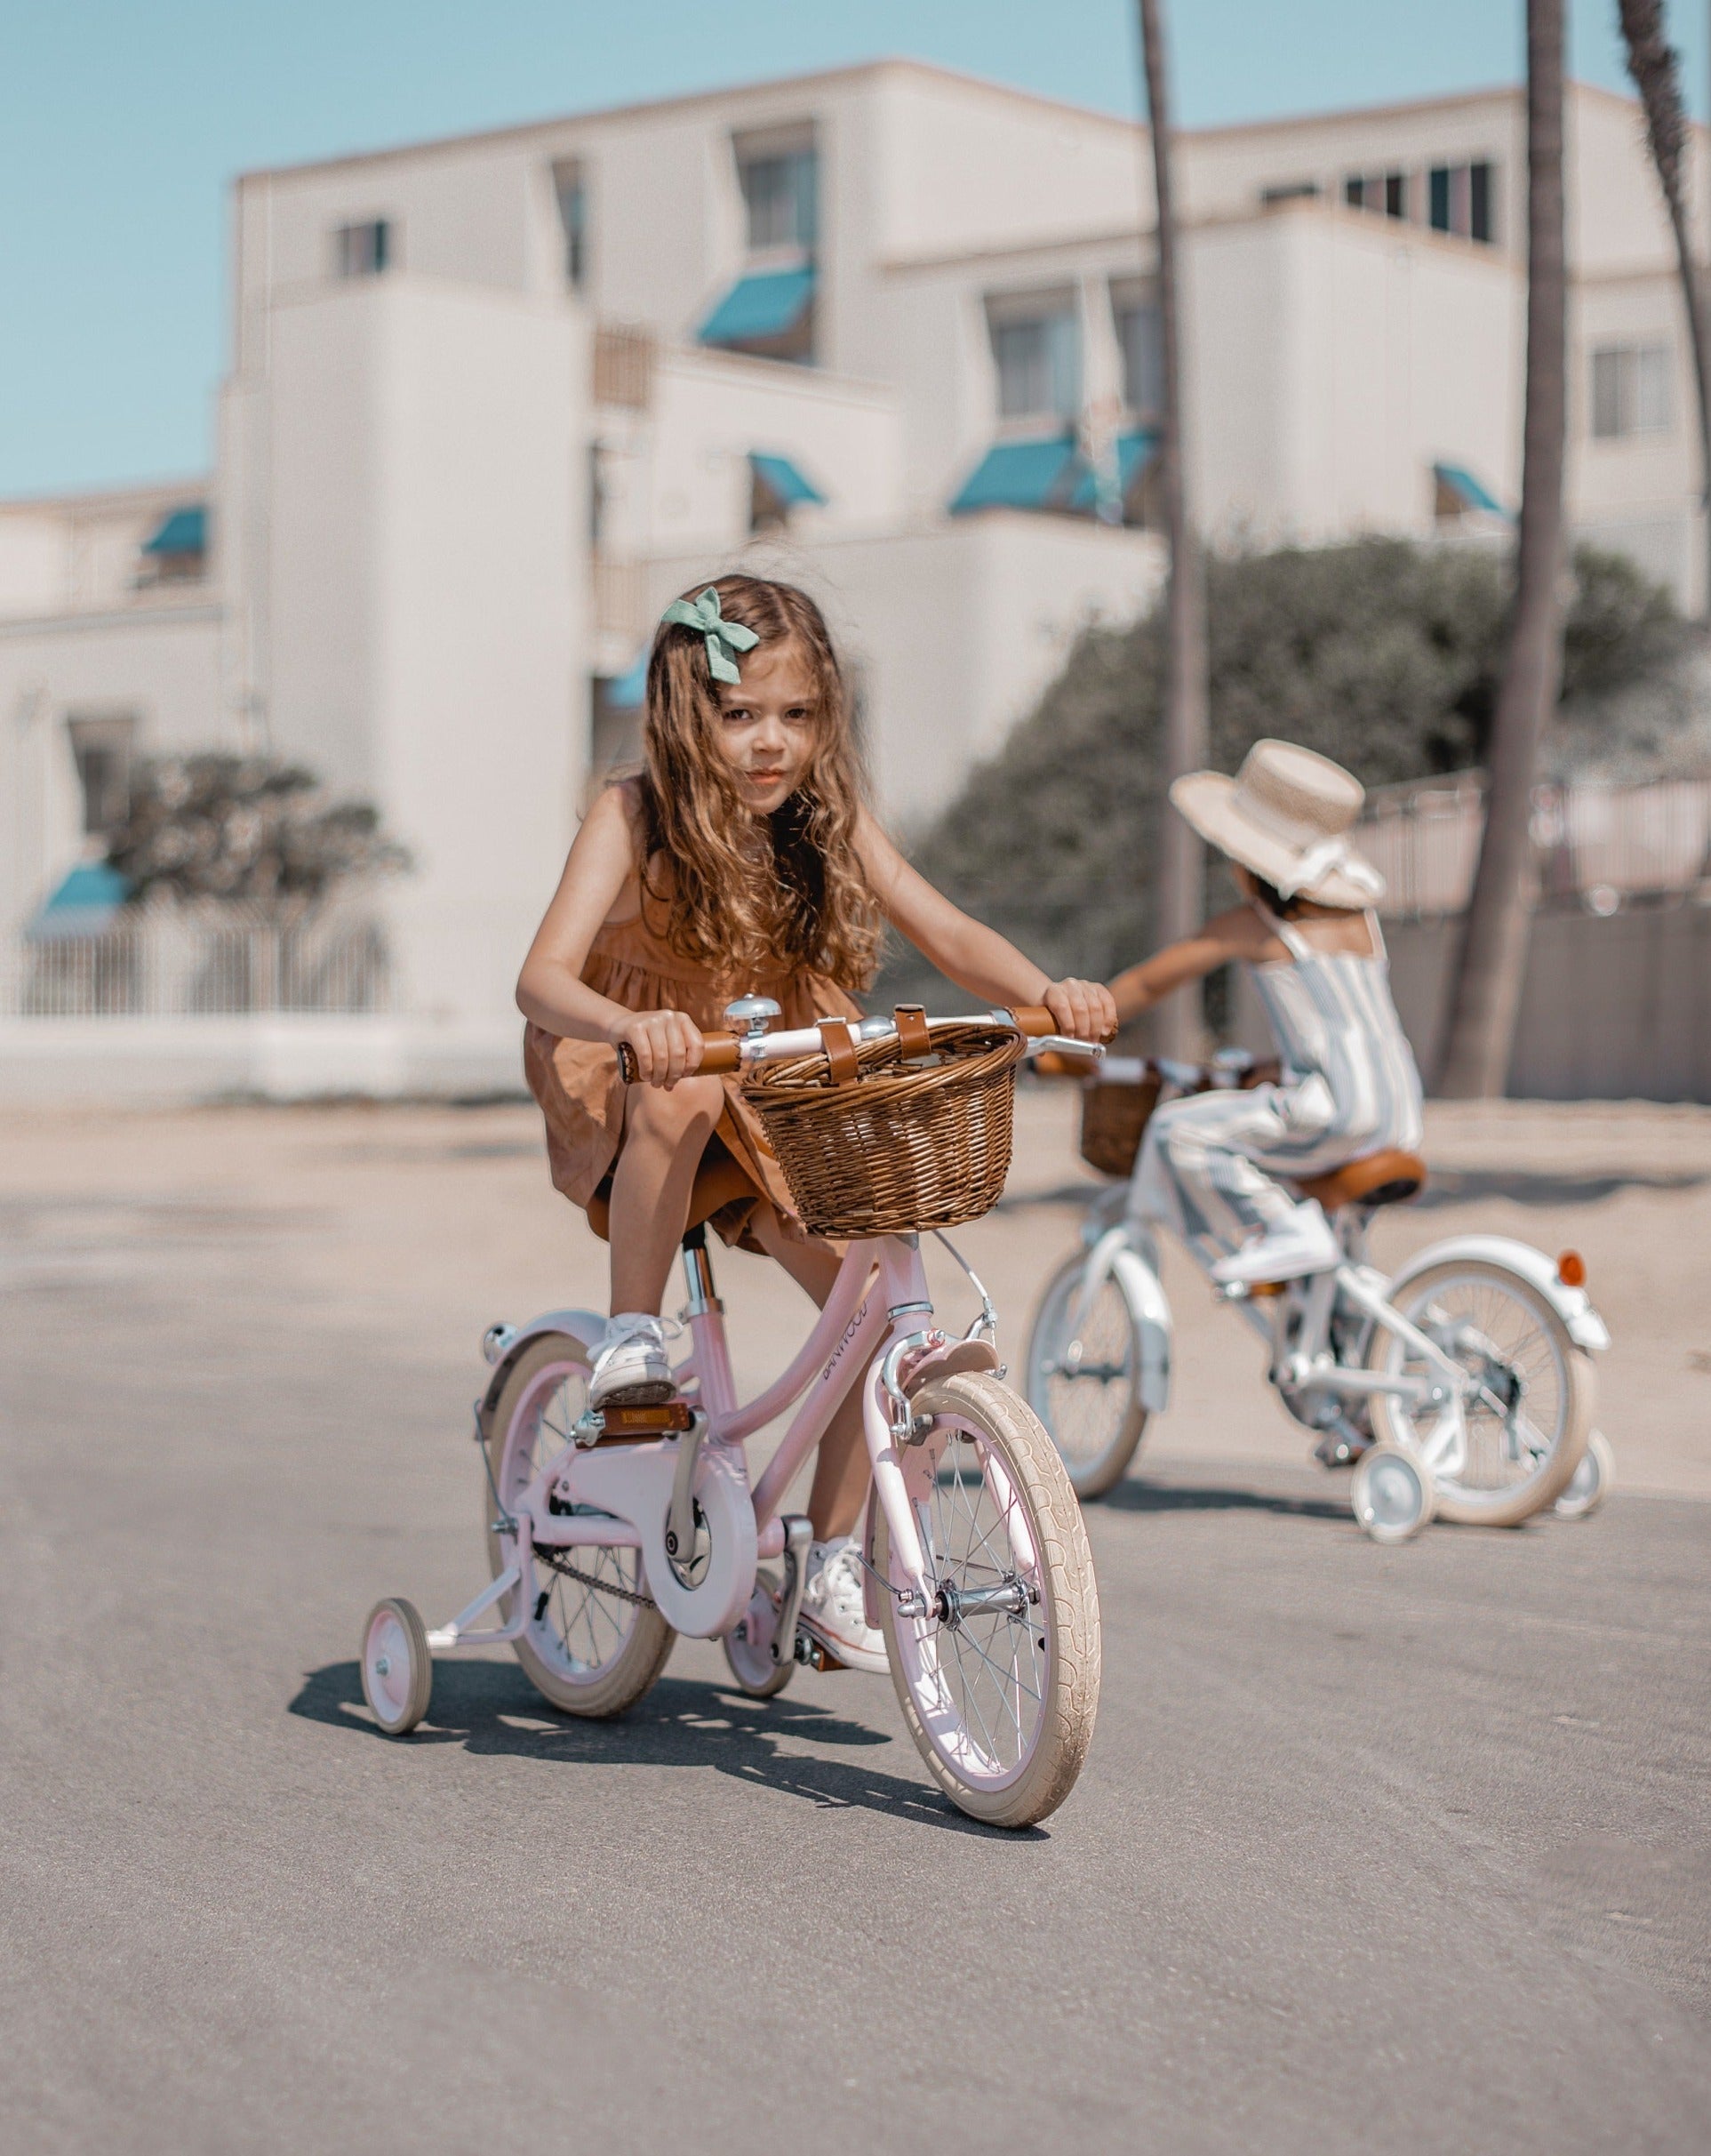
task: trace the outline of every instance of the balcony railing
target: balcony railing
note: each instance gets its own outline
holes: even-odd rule
[[[332,908],[284,926],[244,909],[199,911],[164,905],[126,913],[100,935],[18,939],[0,951],[0,1016],[29,1018],[215,1016],[274,1013],[383,1013],[394,1007],[392,971],[383,927],[371,911]]]

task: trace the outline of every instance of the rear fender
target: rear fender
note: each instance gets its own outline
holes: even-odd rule
[[[1505,1265],[1539,1290],[1556,1310],[1575,1344],[1588,1353],[1603,1352],[1611,1345],[1608,1329],[1584,1287],[1568,1286],[1559,1279],[1555,1262],[1542,1252],[1515,1238],[1490,1235],[1472,1234],[1447,1238],[1417,1252],[1391,1280],[1388,1292],[1392,1296],[1426,1270],[1443,1262],[1475,1261]]]
[[[608,1320],[603,1314],[576,1308],[549,1311],[531,1320],[516,1333],[495,1367],[476,1409],[482,1441],[489,1442],[491,1416],[512,1368],[533,1339],[548,1333],[571,1333],[587,1345],[596,1345],[604,1334]]]

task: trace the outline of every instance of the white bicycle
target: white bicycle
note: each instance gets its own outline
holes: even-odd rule
[[[1591,1426],[1595,1391],[1592,1356],[1609,1347],[1609,1333],[1585,1289],[1585,1265],[1572,1251],[1555,1261],[1513,1238],[1475,1234],[1451,1237],[1417,1253],[1390,1278],[1370,1262],[1366,1231],[1377,1209],[1416,1196],[1426,1182],[1426,1164],[1413,1153],[1386,1150],[1294,1186],[1323,1205],[1344,1252],[1336,1269],[1301,1280],[1219,1289],[1266,1342],[1267,1379],[1291,1415],[1319,1437],[1315,1455],[1328,1468],[1354,1463],[1353,1510],[1363,1530],[1380,1543],[1403,1542],[1434,1519],[1508,1527],[1550,1506],[1562,1517],[1587,1517],[1609,1492],[1615,1471],[1608,1442]],[[1173,1327],[1151,1230],[1127,1214],[1128,1185],[1122,1182],[1096,1199],[1083,1232],[1083,1247],[1057,1268],[1042,1295],[1027,1355],[1025,1394],[1052,1436],[1080,1498],[1103,1495],[1123,1477],[1152,1417],[1169,1403]],[[1131,1167],[1146,1121],[1160,1096],[1255,1082],[1259,1069],[1243,1051],[1225,1051],[1209,1065],[1107,1057],[1084,1094],[1083,1154],[1109,1174]],[[1204,1270],[1222,1254],[1211,1242],[1186,1246]]]

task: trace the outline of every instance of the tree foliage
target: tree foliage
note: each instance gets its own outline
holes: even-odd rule
[[[1211,561],[1209,580],[1211,754],[1216,767],[1233,772],[1254,741],[1270,734],[1306,744],[1348,766],[1371,788],[1479,765],[1492,720],[1510,596],[1509,563],[1499,552],[1372,539],[1320,549],[1291,549]],[[915,849],[929,874],[958,902],[1011,937],[1050,971],[1107,977],[1150,948],[1149,866],[1163,806],[1158,779],[1163,626],[1157,612],[1128,629],[1092,628],[1077,643],[1061,676]],[[1611,692],[1674,658],[1681,631],[1672,603],[1624,557],[1583,549],[1575,556],[1575,588],[1565,635],[1564,699]],[[908,988],[919,968],[901,956],[889,967],[881,994]]]
[[[133,770],[126,820],[108,838],[108,862],[132,879],[138,899],[162,889],[182,900],[246,902],[279,914],[301,913],[347,883],[407,869],[407,852],[380,831],[378,812],[365,802],[328,802],[311,772],[275,759],[209,752],[143,759]]]

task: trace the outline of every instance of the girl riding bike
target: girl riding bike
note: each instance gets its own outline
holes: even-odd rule
[[[856,1010],[852,994],[869,985],[889,923],[953,982],[983,1000],[1047,1006],[1064,1032],[1099,1040],[1115,1024],[1110,993],[1084,981],[1052,982],[1003,939],[962,913],[905,862],[863,803],[845,681],[820,608],[792,585],[730,574],[673,603],[660,623],[648,668],[642,771],[600,793],[585,820],[518,980],[528,1081],[545,1117],[552,1180],[612,1245],[612,1318],[591,1372],[590,1406],[665,1399],[673,1388],[659,1310],[695,1200],[726,1241],[772,1256],[821,1305],[837,1279],[839,1252],[802,1231],[781,1174],[736,1080],[700,1074],[703,1038],[733,995],[772,997],[789,1028]],[[866,1622],[859,1555],[852,1537],[868,1480],[859,1403],[852,1398],[821,1439],[808,1510],[814,1528],[802,1621],[842,1663],[884,1671],[883,1641]],[[619,1069],[620,1046],[634,1058],[638,1083],[627,1086]]]
[[[1250,964],[1283,1062],[1283,1084],[1204,1094],[1171,1102],[1151,1118],[1133,1182],[1132,1209],[1194,1243],[1227,1253],[1209,1268],[1213,1280],[1229,1286],[1295,1279],[1335,1268],[1343,1254],[1320,1205],[1291,1197],[1275,1178],[1314,1176],[1383,1148],[1417,1149],[1422,1134],[1420,1079],[1391,996],[1382,934],[1371,907],[1385,886],[1347,840],[1365,797],[1358,781],[1331,760],[1296,745],[1266,739],[1254,745],[1235,780],[1208,771],[1180,777],[1170,789],[1172,804],[1195,830],[1231,859],[1244,902],[1118,977],[1112,989],[1123,1021],[1233,959]]]

